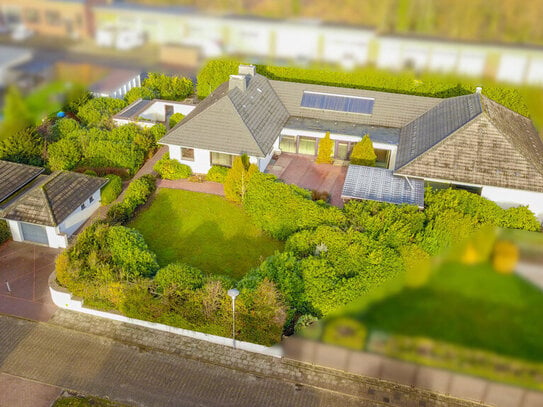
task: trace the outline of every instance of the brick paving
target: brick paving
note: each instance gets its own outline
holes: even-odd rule
[[[47,321],[57,308],[51,301],[48,284],[48,278],[54,267],[54,259],[61,250],[28,243],[9,241],[0,246],[0,313],[8,314],[39,321]],[[11,288],[11,292],[7,290],[6,280]]]
[[[182,357],[129,343],[125,343],[57,326],[0,316],[0,370],[5,373],[54,386],[101,397],[105,397],[134,406],[240,406],[298,406],[302,407],[321,406],[372,406],[376,404],[362,402],[358,397],[327,390],[319,389],[244,371]],[[206,345],[195,350],[194,357],[206,352]],[[248,357],[230,349],[241,360]]]
[[[49,385],[18,377],[3,373],[0,373],[0,407],[50,407],[60,395],[62,390],[58,387]]]
[[[174,180],[170,180],[158,179],[157,182],[157,188],[163,188],[178,189],[196,192],[199,192],[217,195],[220,196],[224,196],[224,186],[220,183],[207,181],[203,182],[191,182],[186,179]]]
[[[266,170],[266,172],[273,174],[285,182],[291,184],[295,184],[303,188],[319,191],[324,191],[330,193],[330,203],[335,206],[343,207],[343,202],[341,198],[341,194],[347,170],[346,166],[337,166],[330,164],[316,164],[313,157],[286,153],[282,153],[276,161],[271,163]]]

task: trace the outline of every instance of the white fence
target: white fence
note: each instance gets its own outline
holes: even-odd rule
[[[92,315],[152,329],[184,336],[225,346],[233,347],[233,339],[174,327],[162,324],[145,321],[127,317],[122,315],[92,309],[88,308],[83,305],[83,300],[73,297],[69,291],[64,288],[59,286],[56,281],[56,275],[53,271],[49,278],[49,287],[52,299],[56,306],[60,308]],[[236,340],[236,348],[247,351],[275,357],[282,357],[283,354],[281,346],[277,345],[270,347]]]

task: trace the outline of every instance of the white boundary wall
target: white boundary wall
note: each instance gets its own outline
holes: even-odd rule
[[[82,299],[74,298],[69,291],[59,286],[56,282],[56,273],[52,272],[49,278],[49,289],[53,303],[60,308],[83,313],[100,317],[121,322],[184,336],[225,346],[233,347],[233,343],[232,339],[174,327],[162,324],[145,321],[127,317],[122,315],[96,310],[84,307]],[[281,346],[268,347],[261,345],[236,340],[236,348],[247,351],[275,357],[282,357],[283,354]]]
[[[521,205],[528,205],[528,207],[535,215],[540,222],[543,221],[543,193],[536,192],[487,186],[483,186],[481,196],[497,203],[500,207],[505,208],[515,207]]]

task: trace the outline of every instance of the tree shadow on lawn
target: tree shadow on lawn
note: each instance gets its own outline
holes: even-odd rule
[[[166,218],[153,219],[155,214],[152,207],[141,213],[131,226],[139,230],[146,240],[150,248],[156,253],[160,265],[164,266],[173,262],[182,262],[200,268],[205,274],[223,274],[238,279],[244,275],[252,268],[256,267],[267,257],[282,249],[282,243],[271,238],[255,227],[249,228],[244,233],[233,230],[236,225],[230,225],[226,222],[222,224],[215,220],[204,219],[200,222],[191,217],[190,211],[176,209],[169,198],[161,203],[161,211],[167,214]],[[215,215],[210,213],[211,218]]]

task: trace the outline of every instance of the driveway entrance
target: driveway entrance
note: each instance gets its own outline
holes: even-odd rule
[[[48,285],[48,277],[54,269],[54,259],[61,250],[27,243],[9,241],[0,246],[0,313],[7,314],[39,321],[47,321],[55,311],[56,307],[51,300]],[[8,284],[11,291],[8,290]]]

